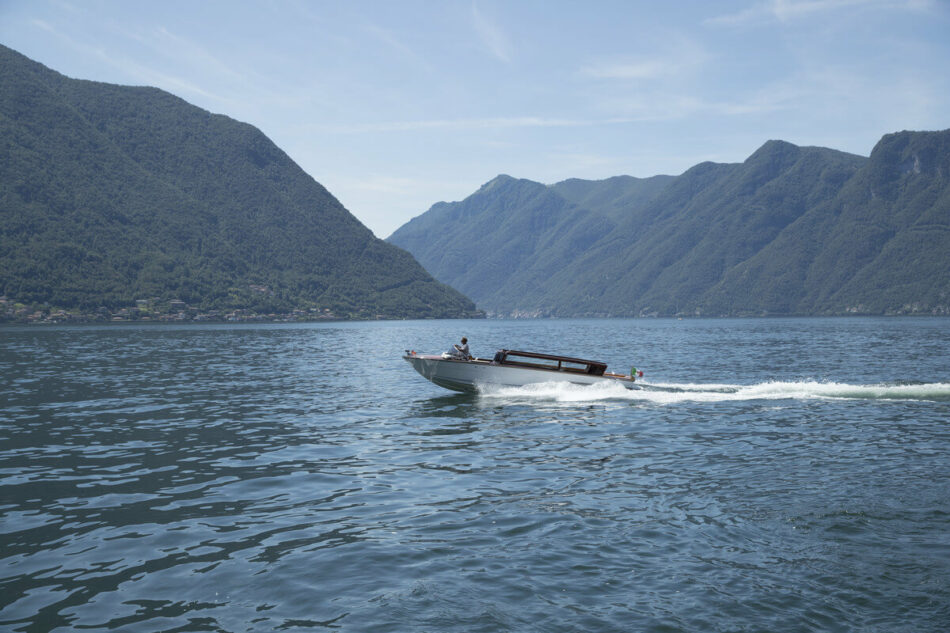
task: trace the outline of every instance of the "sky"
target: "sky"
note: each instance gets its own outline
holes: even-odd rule
[[[639,177],[681,173],[701,161],[741,162],[770,138],[868,155],[882,135],[902,130],[950,129],[950,0],[750,0],[537,2],[517,0],[203,0],[0,0],[0,43],[70,77],[162,88],[197,106],[256,126],[381,239],[437,202],[462,200],[500,173],[550,184],[569,178],[600,179],[623,174]]]

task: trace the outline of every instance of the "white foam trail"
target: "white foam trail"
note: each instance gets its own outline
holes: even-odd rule
[[[832,399],[938,401],[950,400],[950,383],[856,385],[832,382],[799,381],[795,382],[768,382],[749,385],[728,384],[666,383],[641,383],[641,389],[629,390],[616,383],[604,383],[588,386],[559,382],[538,383],[521,387],[505,387],[489,386],[479,389],[482,397],[496,399],[560,402],[567,403],[618,400],[637,401],[661,404],[671,404],[681,402],[720,402],[762,400],[787,400]]]
[[[578,402],[620,399],[629,399],[629,394],[634,393],[617,383],[602,383],[591,385],[578,385],[561,382],[547,382],[531,384],[519,387],[506,387],[491,385],[479,386],[479,392],[482,396],[490,398],[552,400],[559,402]]]

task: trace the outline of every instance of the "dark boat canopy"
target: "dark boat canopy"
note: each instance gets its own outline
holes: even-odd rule
[[[494,364],[560,371],[566,371],[601,376],[606,372],[607,364],[602,362],[541,353],[502,349],[495,353],[492,363]],[[550,361],[548,362],[535,362],[537,361]]]

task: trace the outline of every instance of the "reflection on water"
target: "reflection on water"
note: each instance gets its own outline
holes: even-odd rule
[[[281,629],[492,631],[501,630],[878,630],[939,631],[950,621],[950,413],[949,330],[944,319],[803,320],[442,322],[339,324],[313,326],[18,328],[0,329],[0,544],[0,629],[9,630],[95,629],[268,631]],[[484,357],[495,347],[523,347],[602,358],[615,366],[633,359],[649,373],[642,391],[552,384],[458,395],[428,384],[398,357],[405,347],[436,351],[462,331]],[[635,354],[610,342],[636,340]]]

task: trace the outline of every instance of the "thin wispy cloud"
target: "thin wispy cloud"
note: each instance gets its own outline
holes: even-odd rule
[[[130,58],[111,54],[103,47],[78,40],[55,28],[45,20],[33,19],[31,24],[53,35],[61,42],[79,55],[97,58],[106,65],[118,71],[134,83],[161,87],[172,92],[196,95],[211,99],[216,97],[195,84],[176,76],[161,72],[134,62]]]
[[[726,14],[707,19],[706,23],[711,25],[740,27],[777,22],[783,23],[820,13],[836,10],[845,7],[867,4],[869,0],[802,0],[798,1],[790,0],[772,0],[765,2],[760,2],[734,13]]]
[[[169,59],[184,67],[189,68],[196,73],[203,73],[240,82],[245,81],[245,76],[230,65],[222,61],[202,46],[187,38],[180,36],[161,26],[142,31],[129,30],[125,25],[115,24],[111,26],[117,37],[124,37],[136,42],[150,50],[156,59]]]
[[[214,74],[223,75],[231,79],[244,82],[246,78],[243,73],[211,53],[204,47],[190,39],[182,37],[162,27],[158,27],[157,32],[158,45],[162,50],[173,51],[176,56],[193,64],[200,65],[205,72]]]
[[[794,112],[796,118],[809,117],[813,119],[824,118],[834,119],[857,115],[866,120],[877,121],[881,129],[899,128],[939,115],[939,92],[946,88],[903,68],[882,68],[878,77],[861,76],[853,68],[843,65],[826,64],[820,67],[804,69],[761,88],[749,100],[754,103]],[[881,90],[882,81],[891,88],[886,91]],[[915,99],[906,99],[908,94],[913,94]]]
[[[47,22],[43,20],[37,19],[33,19],[28,22],[34,26],[50,33],[56,34],[56,32],[52,25]]]
[[[736,12],[713,17],[705,20],[706,24],[716,26],[739,27],[755,26],[771,23],[789,23],[800,20],[813,18],[819,15],[844,10],[851,10],[859,8],[871,8],[922,11],[931,10],[934,0],[769,0],[756,3]]]
[[[405,132],[440,129],[447,130],[467,130],[517,128],[551,128],[584,127],[630,123],[635,119],[617,117],[598,119],[570,119],[526,116],[522,117],[496,117],[480,118],[377,122],[369,123],[312,126],[308,129],[328,133],[356,134],[390,132]]]
[[[671,80],[692,74],[701,69],[709,61],[709,54],[697,39],[674,33],[665,35],[650,46],[650,52],[645,54],[596,59],[589,62],[579,69],[580,76],[596,79],[621,80]]]
[[[227,101],[202,88],[198,85],[179,76],[161,72],[150,67],[141,65],[126,59],[115,57],[103,49],[95,49],[94,54],[109,65],[131,78],[140,85],[155,86],[179,95],[183,94],[194,96],[199,96],[205,99],[221,102]]]
[[[590,65],[581,69],[581,74],[598,79],[648,79],[661,78],[678,71],[677,65],[666,60],[658,60],[654,59],[625,62],[608,62],[598,65]]]
[[[371,36],[376,40],[386,45],[390,48],[406,56],[416,56],[414,51],[402,41],[397,38],[392,31],[374,24],[363,27]]]
[[[372,176],[367,178],[362,179],[355,184],[354,188],[361,189],[367,191],[390,194],[406,194],[416,190],[421,182],[415,179],[393,176]]]
[[[620,174],[624,168],[623,161],[616,156],[582,151],[556,151],[551,153],[550,157],[552,164],[546,170],[553,176],[553,180],[560,180],[579,177],[588,173],[600,173],[612,171]],[[541,179],[551,181],[552,177]]]
[[[646,94],[636,94],[605,99],[600,106],[609,111],[622,115],[623,119],[632,122],[645,123],[681,120],[703,115],[724,115],[747,114],[755,109],[751,105],[738,102],[718,102],[687,94],[664,92],[657,92]]]
[[[511,47],[508,38],[499,26],[481,14],[476,4],[473,3],[471,12],[472,18],[472,24],[475,32],[486,49],[497,59],[506,63],[510,62],[510,51]]]
[[[427,73],[433,72],[434,68],[432,63],[408,44],[393,31],[375,24],[371,24],[364,27],[365,32],[377,42],[387,49],[387,52],[392,52],[403,63],[409,62],[412,68],[422,70]]]

